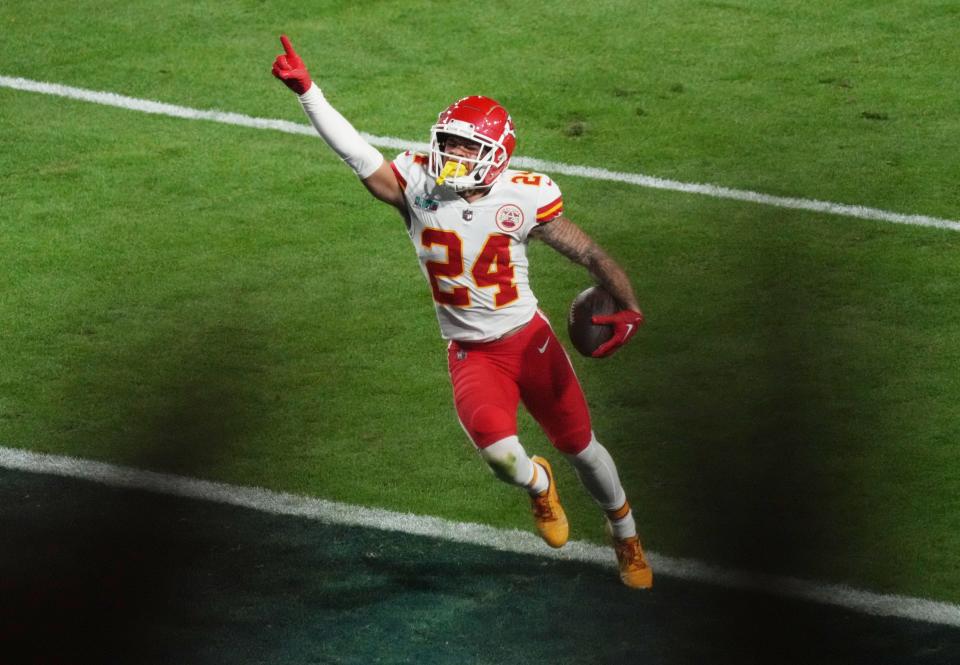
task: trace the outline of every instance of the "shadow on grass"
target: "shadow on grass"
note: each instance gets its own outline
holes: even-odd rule
[[[643,446],[665,441],[664,459],[672,460],[672,467],[664,467],[663,491],[678,510],[669,538],[682,554],[737,568],[820,579],[851,570],[850,554],[862,550],[863,521],[871,518],[852,509],[849,492],[856,482],[857,442],[846,437],[860,408],[856,370],[867,365],[873,351],[838,335],[835,323],[850,315],[840,311],[852,291],[841,255],[821,256],[800,242],[803,236],[786,234],[773,218],[738,228],[738,235],[717,237],[713,255],[703,258],[703,281],[684,286],[673,305],[681,320],[662,323],[664,357],[645,361],[667,367],[662,384],[641,393],[644,412],[657,439],[636,443],[641,458]],[[764,604],[746,595],[708,597],[707,602],[722,603],[708,610],[723,620],[730,642],[756,646],[758,655],[775,653],[777,644],[789,645],[798,626],[786,626],[775,611],[756,611]],[[844,639],[842,634],[826,630],[814,619],[802,628],[818,639]]]
[[[507,663],[521,661],[567,663],[647,662],[668,663],[947,663],[960,654],[960,633],[954,629],[873,617],[843,609],[730,590],[663,577],[650,593],[624,589],[612,569],[374,530],[336,526],[200,501],[103,487],[87,482],[4,470],[0,474],[0,526],[9,537],[0,551],[0,630],[2,662],[262,663],[267,662]]]
[[[177,620],[197,600],[181,588],[184,576],[207,550],[202,533],[191,539],[178,536],[192,519],[190,502],[176,508],[142,493],[113,494],[115,501],[104,501],[85,492],[55,497],[27,490],[11,499],[21,507],[46,506],[36,521],[8,519],[3,531],[5,567],[0,587],[3,611],[0,615],[0,662],[76,662],[137,662],[130,657],[151,641],[150,632]],[[94,440],[100,453],[132,467],[168,471],[195,477],[216,477],[218,469],[230,463],[239,441],[261,427],[263,399],[258,381],[267,361],[263,353],[268,342],[243,322],[206,324],[186,315],[170,316],[144,340],[93,346],[74,359],[75,365],[60,385],[61,449],[86,451]]]

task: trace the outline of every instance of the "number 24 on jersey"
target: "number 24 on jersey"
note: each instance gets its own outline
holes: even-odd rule
[[[482,288],[496,288],[494,295],[494,305],[499,308],[518,299],[519,294],[514,281],[514,269],[510,262],[510,236],[498,234],[490,234],[472,267],[470,273],[476,285]],[[422,245],[427,248],[437,245],[447,247],[447,261],[427,261],[425,265],[428,275],[434,299],[438,303],[456,307],[466,307],[471,304],[469,289],[464,286],[455,286],[450,290],[444,290],[439,283],[439,277],[457,278],[464,273],[464,266],[461,239],[455,232],[429,228],[423,231],[421,238]]]

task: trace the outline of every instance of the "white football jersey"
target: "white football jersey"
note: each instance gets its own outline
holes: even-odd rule
[[[427,155],[407,152],[397,157],[391,165],[404,192],[410,219],[409,234],[419,257],[421,268],[431,288],[442,336],[446,339],[469,342],[490,341],[529,321],[537,311],[537,300],[530,288],[526,247],[530,230],[540,223],[548,222],[562,213],[562,197],[558,186],[546,175],[524,171],[506,170],[482,198],[469,203],[448,187],[437,185],[427,172]]]

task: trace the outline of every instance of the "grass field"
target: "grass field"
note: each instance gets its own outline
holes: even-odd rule
[[[300,136],[156,116],[0,87],[0,318],[0,445],[52,452],[504,527],[530,528],[524,501],[484,470],[456,421],[430,297],[398,216],[372,199],[321,142]],[[484,3],[481,21],[447,13],[449,4],[424,2],[220,3],[51,3],[0,6],[0,74],[209,109],[304,122],[298,103],[268,72],[282,31],[290,35],[331,101],[363,132],[424,142],[436,113],[461,94],[483,93],[501,99],[518,123],[518,155],[776,194],[957,219],[960,137],[953,80],[960,65],[956,3],[927,1],[843,2],[704,2]],[[617,460],[648,547],[663,554],[887,592],[960,603],[960,306],[960,233],[814,213],[567,176],[559,178],[569,216],[609,249],[633,277],[649,323],[630,345],[608,362],[573,359],[589,398],[598,435]],[[544,246],[531,247],[532,281],[543,308],[558,326],[572,297],[589,283],[587,275]],[[575,538],[602,542],[602,521],[568,467],[556,465]],[[528,450],[551,455],[547,441],[524,415],[520,434]]]
[[[72,479],[2,470],[0,474],[0,523],[12,537],[0,552],[0,564],[8,574],[0,583],[0,635],[4,662],[469,663],[539,662],[570,663],[715,663],[940,664],[960,659],[960,632],[954,627],[866,614],[846,608],[662,577],[655,592],[638,594],[620,585],[611,570],[412,535],[313,522],[213,503],[112,488]]]

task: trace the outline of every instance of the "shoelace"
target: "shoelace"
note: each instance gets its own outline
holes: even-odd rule
[[[539,519],[546,521],[550,521],[556,519],[548,498],[548,494],[541,497],[537,496],[532,497],[535,516]]]
[[[641,555],[641,548],[638,540],[628,540],[626,541],[618,541],[615,546],[616,551],[619,560],[626,561],[629,566],[637,568],[644,568],[646,564]]]

